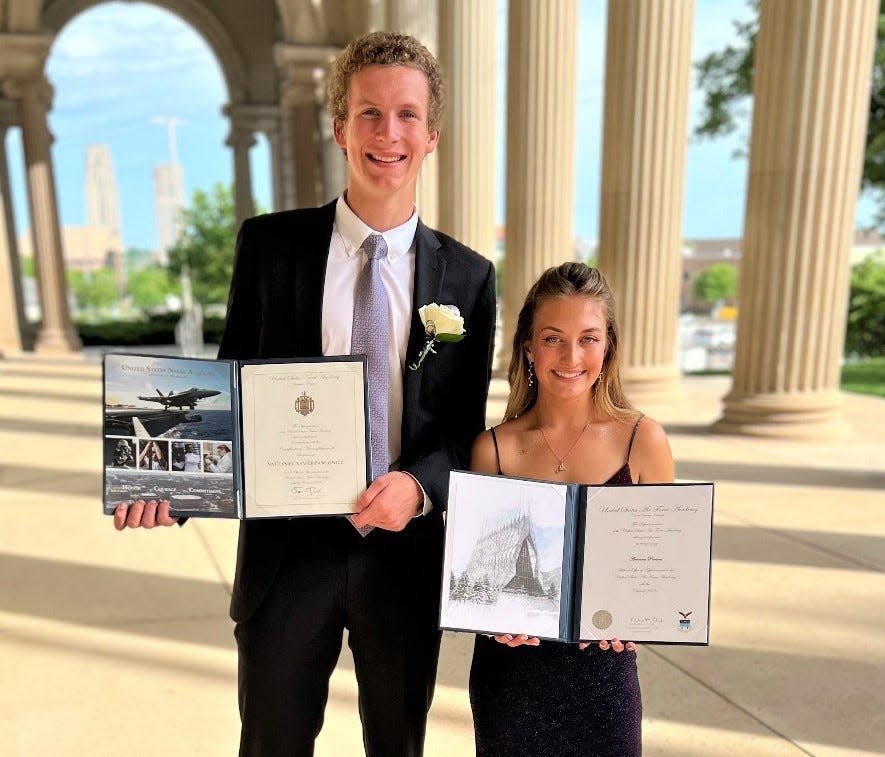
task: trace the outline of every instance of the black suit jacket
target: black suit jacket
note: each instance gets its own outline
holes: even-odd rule
[[[460,342],[437,345],[418,371],[405,369],[400,468],[416,477],[435,505],[429,516],[413,519],[401,533],[374,530],[366,539],[366,548],[379,550],[408,549],[419,560],[438,560],[442,547],[442,514],[447,499],[449,470],[468,467],[471,442],[482,429],[491,368],[495,311],[495,278],[492,264],[469,248],[419,222],[416,234],[416,256],[412,315],[406,363],[414,361],[425,340],[417,308],[432,302],[457,305],[465,320],[466,337]],[[218,358],[259,359],[321,356],[321,322],[324,282],[335,212],[334,202],[320,208],[302,209],[259,216],[243,222],[238,238],[226,323]],[[300,549],[316,550],[342,539],[362,539],[345,519],[339,517],[243,521],[240,526],[236,574],[231,603],[231,617],[239,623],[249,619],[264,598],[282,561]]]

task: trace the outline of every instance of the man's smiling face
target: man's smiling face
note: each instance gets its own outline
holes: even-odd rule
[[[425,74],[417,69],[401,65],[371,65],[353,74],[348,85],[348,114],[345,122],[335,121],[335,138],[338,145],[346,151],[348,166],[348,201],[372,203],[396,198],[413,205],[417,178],[425,156],[435,149],[439,135],[438,130],[431,131],[428,127],[429,86]]]

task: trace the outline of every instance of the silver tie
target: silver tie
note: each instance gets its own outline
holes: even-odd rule
[[[371,476],[373,480],[389,470],[388,426],[389,384],[389,314],[387,293],[381,277],[381,262],[388,254],[386,242],[381,234],[370,234],[360,246],[369,259],[357,279],[354,305],[351,350],[352,354],[366,354],[368,359],[368,393],[371,463]],[[372,527],[358,529],[363,536],[371,531]]]

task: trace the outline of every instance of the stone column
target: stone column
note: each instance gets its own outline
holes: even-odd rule
[[[438,153],[441,184],[447,188],[439,197],[439,228],[493,261],[497,258],[495,230],[496,180],[495,125],[496,33],[497,11],[495,4],[482,0],[440,0],[440,60],[445,72],[449,96]]]
[[[599,266],[615,291],[620,339],[621,371],[627,395],[638,405],[668,398],[680,390],[677,358],[679,297],[682,267],[682,225],[691,65],[691,39],[693,0],[620,0],[608,3],[599,257]]]
[[[439,0],[439,56],[446,80],[447,102],[436,160],[439,169],[438,186],[446,190],[439,193],[438,206],[439,213],[438,228],[474,249],[495,263],[498,257],[496,238],[496,94],[497,4],[479,0]],[[502,340],[497,338],[493,367],[497,373],[502,366]]]
[[[437,28],[438,0],[387,0],[388,30],[413,36],[421,42],[432,54],[438,55]],[[439,228],[440,220],[439,198],[440,165],[438,157],[433,153],[424,160],[417,184],[417,205],[422,221],[432,228]],[[447,91],[450,105],[458,93],[450,78],[446,76]],[[485,44],[493,44],[493,40],[485,40]],[[486,3],[493,10],[494,3]]]
[[[341,149],[335,142],[332,119],[327,109],[324,105],[319,111],[320,132],[322,151],[323,185],[323,201],[328,201],[342,193],[346,187],[348,179],[347,172],[347,162]]]
[[[240,155],[239,160],[243,166],[239,171],[236,167],[237,154],[235,146],[235,180],[237,172],[242,178],[238,187],[242,209],[237,210],[238,215],[245,211],[250,215],[254,214],[254,197],[251,184],[251,173],[247,173],[243,170],[248,159],[248,151],[255,143],[254,136],[259,133],[264,134],[268,141],[270,166],[272,210],[278,210],[292,205],[284,205],[283,192],[284,177],[282,170],[284,162],[280,156],[281,109],[278,103],[242,103],[226,106],[223,112],[231,118],[231,134],[227,143],[233,146],[239,144]]]
[[[286,112],[286,143],[290,150],[294,172],[294,183],[297,207],[311,207],[321,205],[323,196],[322,150],[319,127],[319,116],[314,87],[312,81],[309,87],[298,87],[290,83],[282,98],[282,105]]]
[[[27,325],[24,309],[20,263],[15,231],[11,190],[9,179],[6,146],[6,134],[8,127],[15,122],[14,108],[10,100],[0,99],[0,355],[16,354],[24,350]]]
[[[282,135],[285,113],[281,111],[279,117],[279,122],[276,127],[265,132],[268,142],[271,164],[272,198],[272,211],[278,211],[295,207],[294,186],[294,180],[289,180],[289,174],[288,169],[292,162],[284,159],[282,145]]]
[[[277,44],[274,49],[275,61],[281,72],[280,100],[282,109],[283,137],[282,156],[294,170],[293,188],[297,206],[307,207],[321,204],[343,188],[327,186],[335,175],[329,164],[331,159],[343,164],[343,158],[335,156],[339,151],[332,138],[331,129],[322,129],[321,113],[325,105],[327,71],[339,49],[325,46],[295,45]],[[330,152],[329,141],[335,148]]]
[[[503,317],[504,323],[502,350],[506,357],[501,367],[506,370],[518,311],[529,288],[543,270],[573,257],[573,176],[576,100],[576,78],[577,0],[512,0],[509,4],[508,45],[506,245],[505,250]]]
[[[850,252],[862,162],[879,6],[878,0],[860,0],[850,3],[797,0],[762,0],[757,44],[753,118],[743,255],[740,268],[739,316],[732,389],[725,400],[723,417],[714,425],[715,431],[777,437],[831,438],[847,433],[839,389],[846,320]]]
[[[50,150],[52,137],[49,131],[46,117],[53,90],[43,76],[30,79],[7,79],[3,83],[5,93],[18,103],[27,175],[30,214],[42,316],[42,321],[35,346],[37,352],[55,354],[79,351],[82,346],[72,324],[68,307],[55,184]]]
[[[256,143],[252,128],[246,123],[243,115],[236,106],[225,108],[225,113],[229,116],[231,123],[229,135],[225,143],[232,148],[234,173],[234,203],[237,229],[243,221],[255,214],[254,198],[253,194],[249,151]]]

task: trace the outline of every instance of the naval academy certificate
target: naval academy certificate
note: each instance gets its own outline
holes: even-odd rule
[[[355,498],[366,488],[371,467],[368,439],[366,365],[365,356],[340,356],[272,361],[209,360],[168,356],[108,353],[103,361],[104,447],[104,513],[110,515],[119,503],[141,500],[169,501],[173,515],[192,517],[258,518],[348,514],[354,511]]]
[[[713,500],[712,483],[617,486],[589,486],[456,471],[450,475],[440,626],[447,629],[499,634],[516,633],[569,642],[617,638],[642,642],[708,644]]]
[[[241,368],[242,428],[244,454],[245,510],[249,518],[353,513],[357,496],[366,488],[368,467],[367,414],[364,361],[351,359],[320,359],[285,363],[244,363]]]

